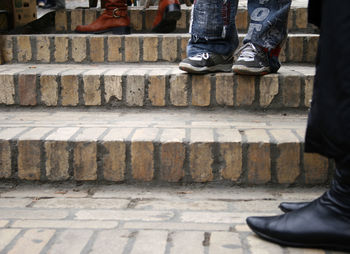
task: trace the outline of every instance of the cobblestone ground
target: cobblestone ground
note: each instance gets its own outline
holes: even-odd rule
[[[67,184],[15,185],[11,183],[1,183],[0,188],[0,253],[70,253],[114,253],[143,253],[166,253],[183,254],[212,253],[216,254],[233,253],[281,253],[285,254],[304,253],[336,253],[322,250],[309,250],[283,247],[260,240],[248,228],[245,223],[245,217],[252,215],[272,215],[281,213],[277,207],[281,201],[297,201],[310,200],[320,195],[324,190],[320,188],[296,189],[256,188],[243,188],[223,186],[208,186],[198,185],[182,187],[178,186],[165,187],[161,186],[130,186],[122,184],[117,185]]]

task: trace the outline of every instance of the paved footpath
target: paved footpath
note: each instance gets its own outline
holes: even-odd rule
[[[215,253],[213,254],[240,253],[248,254],[279,253],[287,254],[304,253],[322,253],[332,254],[336,252],[290,248],[284,248],[258,239],[248,228],[245,223],[245,217],[252,215],[272,215],[281,213],[277,207],[281,201],[297,201],[310,200],[320,195],[325,190],[320,188],[293,189],[261,188],[244,188],[224,186],[193,185],[189,186],[133,186],[121,184],[109,185],[83,184],[79,185],[71,183],[59,184],[28,184],[0,183],[0,254],[7,253],[33,254],[38,253],[70,253],[103,253],[124,254],[129,253],[156,254],[161,253],[180,254]]]

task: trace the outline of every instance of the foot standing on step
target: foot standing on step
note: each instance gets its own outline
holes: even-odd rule
[[[350,39],[350,3],[338,0],[309,0],[309,20],[314,24],[320,26],[320,35],[317,55],[316,72],[311,109],[310,109],[305,140],[305,152],[317,153],[335,160],[336,169],[330,190],[312,202],[306,203],[282,203],[280,207],[286,214],[268,217],[248,217],[247,222],[250,228],[259,236],[266,240],[287,246],[310,248],[322,248],[350,252],[350,82],[348,77],[350,69],[348,62],[350,55],[350,47],[348,43]]]
[[[191,36],[187,48],[187,57],[179,64],[179,68],[190,73],[203,73],[220,71],[227,72],[233,71],[240,74],[255,75],[261,75],[276,71],[281,67],[278,58],[282,46],[287,36],[287,23],[291,0],[248,0],[248,12],[250,16],[250,23],[248,32],[243,41],[243,45],[238,51],[238,60],[233,64],[233,55],[239,44],[235,21],[238,4],[238,0],[196,0],[193,5],[191,26],[190,30]]]

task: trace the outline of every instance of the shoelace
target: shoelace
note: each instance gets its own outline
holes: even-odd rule
[[[240,48],[236,54],[236,56],[239,56],[241,58],[254,58],[255,56],[258,52],[255,46],[251,43],[246,43]]]
[[[209,59],[210,55],[209,57],[209,53],[199,53],[194,56],[190,58],[194,60],[199,60],[203,59],[205,60]]]

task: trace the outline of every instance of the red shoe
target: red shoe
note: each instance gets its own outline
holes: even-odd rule
[[[168,33],[173,32],[176,28],[176,23],[181,17],[181,11],[180,4],[178,0],[160,0],[159,2],[157,15],[153,24],[153,28],[152,31],[158,33]]]
[[[88,25],[78,25],[75,30],[75,32],[80,33],[92,33],[96,34],[101,33],[111,32],[114,34],[130,34],[130,20],[128,15],[127,8],[126,0],[107,0],[106,9],[95,21]]]

